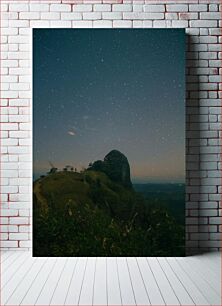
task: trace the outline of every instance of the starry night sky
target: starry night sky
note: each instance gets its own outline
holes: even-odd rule
[[[184,29],[124,29],[120,30],[106,29],[35,29],[33,33],[34,113],[34,176],[45,173],[50,169],[49,160],[59,169],[70,164],[79,170],[95,160],[102,159],[110,150],[115,149],[119,150],[127,156],[131,169],[131,175],[133,182],[184,182],[185,178],[185,41]]]

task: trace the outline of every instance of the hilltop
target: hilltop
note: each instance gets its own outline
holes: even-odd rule
[[[111,180],[105,173],[92,170],[86,170],[82,173],[74,172],[62,171],[52,174],[46,176],[37,180],[34,184],[34,201],[37,205],[37,209],[47,214],[50,205],[53,205],[54,209],[60,210],[64,211],[67,207],[71,210],[80,205],[89,205],[89,207],[93,208],[97,207],[102,209],[108,213],[112,217],[113,217],[125,220],[131,217],[135,208],[132,204],[135,202],[136,193],[132,189],[130,190],[121,185]]]
[[[55,168],[46,175],[36,180],[33,187],[33,238],[34,256],[162,256],[183,255],[184,235],[184,228],[176,222],[169,212],[157,202],[147,201],[142,195],[134,190],[130,178],[130,168],[127,158],[120,152],[113,150],[101,161],[91,164],[89,168],[80,172],[63,170],[58,172]]]

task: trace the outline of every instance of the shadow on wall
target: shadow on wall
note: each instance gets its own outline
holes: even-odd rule
[[[200,99],[201,95],[200,91],[200,79],[198,73],[198,52],[196,48],[197,44],[192,36],[186,34],[186,255],[193,255],[202,253],[206,250],[199,248],[199,228],[200,222],[199,207],[202,200],[201,187],[200,183],[201,181],[200,154],[201,137],[200,132]],[[202,225],[202,227],[207,227],[201,231],[208,232],[208,225]]]

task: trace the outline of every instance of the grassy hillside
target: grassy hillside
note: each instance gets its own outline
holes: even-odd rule
[[[178,224],[168,210],[162,207],[157,203],[151,201],[148,203],[143,196],[136,192],[112,181],[106,174],[98,171],[86,170],[81,173],[75,172],[63,171],[48,175],[35,181],[34,184],[33,206],[34,218],[33,222],[34,236],[34,256],[172,256],[184,254],[184,227]]]

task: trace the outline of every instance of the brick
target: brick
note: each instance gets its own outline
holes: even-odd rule
[[[188,21],[186,20],[172,20],[172,26],[178,28],[184,28],[188,27]]]
[[[194,240],[199,240],[197,241],[204,240],[208,240],[209,236],[209,234],[207,233],[194,233],[192,234],[191,235],[191,239]]]
[[[144,12],[159,12],[157,13],[161,12],[165,12],[165,8],[164,5],[144,5]]]
[[[50,23],[49,20],[38,20],[32,21],[31,19],[30,23],[30,27],[33,28],[48,28],[50,27]],[[25,51],[24,49],[23,51]]]
[[[30,10],[31,11],[41,12],[45,12],[49,11],[49,4],[45,4],[41,3],[42,4],[36,3],[31,3],[29,4]]]
[[[199,212],[199,216],[211,217],[212,216],[217,216],[218,214],[216,209],[209,209],[203,210],[202,208]]]
[[[206,202],[200,202],[199,204],[199,208],[202,209],[207,209],[205,210],[209,209],[217,211],[216,209],[218,208],[218,203],[214,201],[208,201]]]
[[[202,225],[206,225],[208,222],[208,218],[206,217],[199,217],[199,224]]]
[[[209,109],[209,113],[212,114],[218,114],[218,116],[221,112],[221,111],[220,107],[210,107]],[[213,135],[212,137],[214,137]]]
[[[25,90],[25,91],[30,89],[30,87],[29,83],[14,83],[10,84],[10,90],[17,90],[15,91],[19,90],[20,91]]]
[[[219,13],[212,12],[214,13],[208,12],[201,12],[200,15],[200,19],[204,19],[207,20],[211,19],[216,20],[220,20],[221,18],[221,13],[217,12]]]
[[[193,225],[198,224],[198,218],[194,217],[189,217],[191,218],[186,218],[186,225]]]
[[[186,20],[194,19],[198,19],[198,13],[190,13],[184,12],[186,13],[179,13],[179,19]]]
[[[190,23],[190,27],[195,27],[202,28],[202,27],[204,28],[217,27],[217,21],[215,20],[193,20],[189,21]]]
[[[208,44],[208,51],[214,51],[218,52],[221,51],[221,46],[218,44]]]
[[[26,63],[26,67],[29,66],[29,64],[30,64],[28,60],[16,60],[18,64],[17,65],[14,65],[14,67],[16,67],[19,66],[22,67],[24,61]],[[13,67],[13,66],[12,67]]]
[[[106,12],[111,11],[111,4],[94,4],[93,7],[93,11],[95,11]]]
[[[102,17],[102,13],[100,12],[85,12],[87,13],[83,13],[83,19],[88,20],[92,20],[101,19]]]
[[[16,60],[2,60],[1,63],[2,67],[18,67],[18,61]]]
[[[143,5],[141,4],[134,4],[133,7],[133,11],[136,12],[142,12],[143,10]]]
[[[7,178],[2,178],[1,181],[1,186],[7,186],[9,183],[9,179]],[[3,165],[3,164],[2,163],[2,165]]]
[[[2,171],[2,175],[3,179],[4,177],[8,178],[7,177],[9,178],[18,177],[18,171],[14,170],[2,170],[1,173]]]
[[[211,233],[209,234],[210,236],[209,235],[210,240],[216,240],[221,241],[222,236],[221,233]]]
[[[1,237],[0,235],[1,239],[1,241],[8,240],[9,236],[8,233],[1,233]]]
[[[209,223],[212,224],[221,225],[221,217],[210,217],[209,219]]]
[[[0,119],[1,123],[2,123],[10,121],[8,119],[8,115],[4,115],[3,113],[0,115]]]
[[[172,24],[171,20],[154,20],[153,22],[153,26],[156,28],[164,28],[171,27],[172,25]]]
[[[9,115],[9,122],[29,122],[30,120],[29,116],[25,115]]]
[[[7,209],[1,209],[1,216],[4,217],[18,216],[18,212],[17,210]],[[10,186],[7,188],[17,188],[16,186],[12,187],[14,186]]]
[[[19,13],[19,19],[39,19],[40,17],[40,13],[38,12],[22,12],[24,13]]]
[[[12,247],[17,248],[18,246],[18,242],[16,241],[1,241],[0,243],[0,247],[3,248],[14,248]]]
[[[4,217],[0,217],[0,225],[7,225],[9,221],[8,218]],[[3,202],[2,195],[1,196],[1,204]]]
[[[23,154],[19,155],[19,161],[24,161],[28,162],[29,161],[30,163],[31,159],[31,158],[29,154]]]
[[[30,68],[10,68],[9,71],[10,74],[15,75],[30,75]]]
[[[209,194],[209,200],[212,201],[220,201],[221,199],[221,195],[219,194]]]
[[[135,20],[134,22],[133,20],[133,28],[142,28],[143,26],[143,21],[139,20]],[[152,20],[151,23],[152,25]]]
[[[122,13],[120,12],[105,12],[103,13],[102,14],[102,19],[112,19],[110,20],[119,19],[117,20],[122,19]]]
[[[9,219],[10,224],[15,224],[22,225],[29,224],[29,219],[25,217],[13,217],[9,218],[10,220]]]
[[[40,17],[41,19],[50,20],[59,20],[60,18],[60,13],[58,12],[43,12],[42,14],[41,12],[41,17]]]
[[[8,4],[1,4],[1,11],[4,12],[8,11]]]
[[[92,28],[93,22],[92,24],[92,20],[83,20],[79,21],[72,21],[72,24],[73,28]]]
[[[10,146],[14,145],[14,146],[18,145],[18,140],[16,139],[12,139],[8,138],[6,139],[2,139],[1,144],[3,146]],[[4,167],[2,164],[2,169]]]
[[[29,9],[29,8],[28,4],[19,3],[17,4],[9,4],[9,12],[15,12],[13,11],[17,12],[28,11]]]
[[[73,11],[86,12],[91,12],[92,10],[92,4],[75,4],[77,5],[73,5]]]
[[[14,154],[20,154],[29,153],[29,147],[15,146],[11,146],[13,147],[8,147],[8,152]]]
[[[30,227],[28,226],[19,226],[19,232],[24,233],[30,232]]]
[[[17,155],[13,155],[12,153],[12,155],[8,154],[9,162],[18,162],[18,156]]]
[[[4,29],[4,27],[8,27],[9,26],[9,22],[6,18],[6,20],[2,19],[1,21],[1,25]]]
[[[19,241],[19,247],[22,248],[30,248],[31,246],[31,241]]]
[[[18,226],[10,225],[1,225],[0,230],[2,232],[18,232]]]
[[[12,106],[29,106],[29,100],[27,99],[12,99],[14,100],[9,100],[9,105]]]
[[[9,233],[9,239],[13,241],[14,240],[28,240],[28,234],[26,233]]]
[[[132,7],[133,8],[131,4],[113,4],[112,7],[112,11],[125,12],[127,12],[132,11]]]
[[[11,51],[18,51],[18,44],[8,44],[8,50]]]
[[[1,130],[18,130],[18,124],[16,123],[5,123],[1,125]]]
[[[209,66],[212,67],[221,67],[221,60],[210,60],[209,62]],[[217,74],[216,72],[215,74]]]
[[[8,91],[2,91],[1,93],[1,97],[4,98],[9,98],[7,99],[12,98],[18,98],[18,92],[16,91],[12,91],[6,90]]]
[[[177,20],[178,18],[178,14],[176,13],[165,13],[165,19],[173,20]]]
[[[73,12],[71,13],[61,13],[61,19],[64,20],[81,20],[82,18],[82,14],[80,13]]]
[[[201,160],[202,161],[220,161],[220,155],[218,154],[203,154],[200,156]],[[213,180],[212,181],[213,183]]]
[[[221,172],[218,170],[219,171],[215,170],[213,171],[208,171],[208,177],[210,178],[215,177],[219,177],[217,178],[221,177]]]
[[[174,4],[170,5],[166,5],[166,8],[167,12],[187,12],[188,10],[188,5],[182,4],[181,5],[177,4],[174,5]]]
[[[58,20],[54,20],[50,21],[50,27],[55,28],[70,28],[72,24],[71,21],[65,20],[62,21]]]
[[[19,216],[22,217],[29,217],[30,215],[30,209],[20,209],[19,212]]]
[[[9,20],[9,27],[29,27],[29,21],[27,20]]]
[[[193,12],[191,11],[198,12],[207,11],[207,4],[189,4],[189,11]]]
[[[94,20],[93,23],[93,27],[96,28],[111,28],[112,26],[112,21],[110,20]]]
[[[18,35],[18,28],[2,28],[1,31],[1,35]],[[1,58],[3,59],[3,51],[2,54]],[[7,53],[6,54],[7,56]]]
[[[9,70],[10,69],[6,68],[1,67],[0,71],[1,75],[7,75]],[[2,97],[1,96],[1,98],[2,98]]]
[[[196,225],[191,225],[187,226],[187,231],[192,233],[197,232],[198,232],[198,226]]]
[[[29,132],[25,131],[10,131],[9,134],[10,138],[25,138],[29,137]]]
[[[219,8],[218,4],[210,4],[209,7],[209,11],[211,11],[215,12],[219,10]]]
[[[209,29],[209,34],[212,35],[219,35],[217,36],[221,35],[221,29],[219,28],[211,28],[213,29]]]
[[[67,4],[51,4],[50,7],[50,11],[65,12],[71,11],[71,5]]]
[[[209,233],[213,232],[216,232],[217,230],[217,226],[213,225],[210,225],[206,226],[199,226],[199,232],[211,232]]]
[[[114,20],[113,23],[113,27],[116,28],[128,28],[132,27],[132,21],[126,20]]]
[[[143,20],[143,27],[146,28],[152,28],[152,21],[150,20]]]
[[[206,170],[217,170],[217,163],[215,162],[202,162],[200,166],[201,166],[201,169]]]

